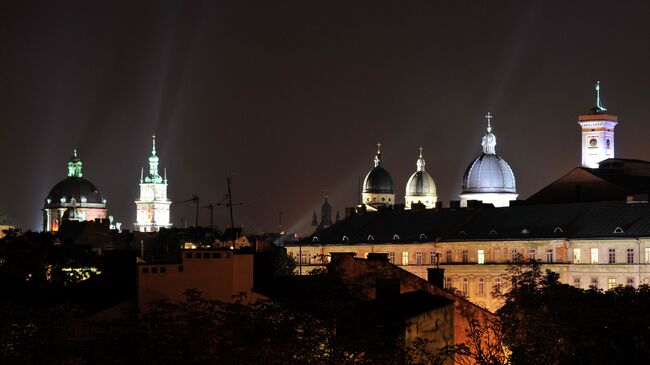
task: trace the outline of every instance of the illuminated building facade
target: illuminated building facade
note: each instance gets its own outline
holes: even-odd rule
[[[107,218],[106,200],[102,196],[95,185],[82,177],[82,172],[83,164],[75,149],[72,156],[67,165],[68,170],[67,178],[56,184],[50,191],[46,197],[43,212],[43,230],[55,232],[58,231],[62,223],[67,220],[78,221],[93,221],[97,219],[103,220]]]
[[[374,167],[366,176],[363,183],[362,203],[371,211],[394,205],[395,201],[395,194],[393,182],[391,175],[382,167],[383,161],[381,151],[381,144],[377,143],[377,152],[374,159]]]
[[[596,83],[596,103],[592,110],[594,112],[587,115],[579,115],[578,122],[582,130],[581,147],[582,153],[581,166],[589,168],[599,168],[598,163],[606,159],[615,158],[614,137],[614,129],[618,123],[618,116],[607,114],[607,109],[603,106],[600,96],[600,82]]]
[[[140,195],[139,199],[135,201],[137,208],[137,221],[135,224],[136,231],[145,232],[155,232],[163,228],[169,228],[173,225],[170,222],[170,209],[171,201],[167,196],[167,191],[168,183],[165,170],[164,177],[161,177],[158,172],[159,158],[156,154],[156,143],[155,136],[153,136],[152,149],[152,153],[149,159],[149,172],[147,176],[144,176],[144,170],[142,170],[140,180]]]
[[[486,116],[487,124],[487,129],[482,141],[482,154],[472,161],[467,168],[463,177],[462,192],[460,196],[462,206],[467,206],[467,201],[472,200],[476,200],[492,204],[496,207],[501,207],[508,206],[512,200],[516,200],[518,196],[516,189],[515,178],[511,168],[505,160],[496,154],[496,137],[492,131],[491,121],[492,117],[489,112]]]

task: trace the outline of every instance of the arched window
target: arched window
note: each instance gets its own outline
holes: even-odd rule
[[[521,234],[524,235],[528,235],[530,233],[528,229],[524,228],[523,230],[522,228]]]
[[[467,236],[467,233],[463,230],[462,229],[459,233],[459,237],[460,236],[464,237]]]
[[[555,227],[554,231],[552,232],[557,233],[562,233],[564,232],[562,228],[560,227]]]
[[[399,235],[395,234],[394,233],[393,240],[400,240],[400,239]]]
[[[374,237],[372,235],[368,235],[367,240],[370,241],[374,241]]]
[[[316,236],[314,236],[312,240],[314,242],[319,242],[319,238]]]
[[[419,239],[422,240],[426,240],[427,238],[427,237],[423,232],[421,235],[420,233]]]
[[[613,232],[614,233],[624,233],[623,229],[620,227],[616,227]]]
[[[496,230],[492,229],[493,230],[490,230],[489,234],[492,235],[496,235],[498,234]]]
[[[342,239],[342,241],[347,243],[348,241],[349,243],[349,239],[348,236],[343,236]]]

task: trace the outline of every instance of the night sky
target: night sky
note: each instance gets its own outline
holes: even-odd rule
[[[0,152],[4,158],[0,185],[0,210],[15,226],[41,230],[43,202],[52,185],[66,177],[66,163],[76,147],[84,163],[84,177],[95,183],[108,202],[109,211],[125,228],[133,229],[140,168],[146,166],[153,132],[157,135],[161,167],[167,167],[170,199],[177,201],[200,195],[201,205],[223,201],[228,173],[233,175],[233,198],[245,204],[235,208],[235,221],[251,233],[277,229],[280,210],[285,228],[304,233],[327,188],[335,212],[357,203],[357,178],[369,172],[378,140],[383,144],[384,165],[395,181],[398,202],[403,202],[406,181],[415,168],[419,144],[423,146],[426,167],[437,183],[439,201],[458,199],[463,171],[479,152],[486,111],[492,111],[498,154],[508,161],[515,173],[519,195],[524,199],[580,163],[580,132],[576,117],[594,105],[593,82],[601,80],[603,102],[621,121],[616,130],[616,156],[650,160],[650,102],[650,1],[319,1],[121,1],[15,1],[3,4],[0,13]],[[172,205],[172,222],[179,226],[182,217],[193,223],[194,205]],[[215,211],[215,221],[222,229],[228,224],[226,209]],[[199,223],[209,225],[208,210],[202,209]]]

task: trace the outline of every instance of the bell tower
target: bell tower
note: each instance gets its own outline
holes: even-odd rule
[[[614,134],[614,129],[618,123],[618,117],[607,113],[607,108],[602,104],[600,96],[600,82],[598,81],[595,86],[596,94],[596,105],[591,109],[592,113],[578,116],[578,123],[581,127],[581,146],[582,153],[581,166],[589,168],[598,168],[598,163],[606,159],[615,157]]]

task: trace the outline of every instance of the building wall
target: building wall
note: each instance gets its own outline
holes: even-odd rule
[[[412,243],[357,244],[349,245],[334,244],[304,245],[286,245],[287,253],[298,261],[298,272],[304,274],[327,263],[332,252],[354,252],[358,258],[365,258],[370,253],[387,253],[391,262],[422,278],[427,278],[427,268],[436,267],[436,257],[438,258],[440,267],[445,269],[446,286],[454,288],[466,295],[469,300],[478,305],[494,311],[503,304],[491,295],[496,287],[507,288],[508,275],[506,270],[516,254],[525,260],[533,258],[544,262],[543,269],[549,269],[559,273],[561,282],[586,289],[593,285],[606,290],[612,285],[631,285],[636,287],[642,284],[650,284],[650,238],[594,239],[577,240],[550,239],[475,241]],[[594,263],[591,259],[592,248],[597,250]],[[479,260],[480,249],[483,251],[483,261]],[[610,248],[613,255],[613,262],[610,263]],[[580,261],[577,256],[576,249],[580,249]],[[628,264],[628,249],[631,255]]]
[[[239,254],[229,250],[183,250],[181,264],[140,264],[137,268],[138,298],[138,307],[140,311],[146,311],[149,304],[153,301],[167,299],[172,302],[182,302],[185,298],[183,294],[187,289],[197,289],[201,291],[204,298],[229,302],[233,302],[244,294],[247,302],[255,297],[252,292],[253,284],[253,254]]]

